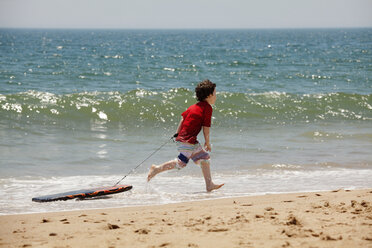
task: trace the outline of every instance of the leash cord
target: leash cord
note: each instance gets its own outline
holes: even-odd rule
[[[177,134],[176,134],[173,136],[158,148],[153,152],[145,159],[139,164],[134,168],[127,174],[118,181],[113,187],[115,187],[117,185],[129,175],[132,173],[140,166],[151,157],[162,148],[167,144],[169,144],[167,143],[175,138]]]

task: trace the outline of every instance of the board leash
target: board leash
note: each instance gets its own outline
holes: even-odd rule
[[[153,152],[139,164],[135,167],[127,174],[120,179],[113,187],[115,187],[117,185],[129,175],[132,173],[146,161],[162,148],[172,140],[174,141],[174,137],[175,138],[179,135],[177,134],[174,135],[168,140],[164,143],[158,148]]]

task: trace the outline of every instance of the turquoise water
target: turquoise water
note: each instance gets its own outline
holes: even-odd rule
[[[23,30],[1,29],[0,34],[0,189],[2,193],[0,212],[1,214],[164,203],[244,195],[299,191],[327,190],[337,188],[371,188],[372,169],[372,29],[288,30],[132,30]],[[173,159],[177,154],[171,141],[123,182],[134,185],[133,192],[95,201],[77,201],[47,204],[31,203],[32,196],[106,185],[112,185],[173,135],[182,112],[195,101],[193,90],[198,82],[206,78],[217,84],[217,101],[214,107],[211,138],[212,142],[212,174],[217,182],[226,182],[225,188],[212,194],[204,194],[204,184],[200,169],[192,164],[183,170],[161,174],[148,185],[145,180],[149,165]]]

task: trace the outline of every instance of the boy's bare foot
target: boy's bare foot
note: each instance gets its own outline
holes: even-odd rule
[[[225,185],[223,184],[215,185],[217,184],[213,184],[208,187],[207,188],[207,192],[212,192],[210,191],[215,190],[220,188]]]
[[[157,171],[157,166],[153,164],[154,165],[151,165],[148,175],[147,179],[148,183],[158,172]]]

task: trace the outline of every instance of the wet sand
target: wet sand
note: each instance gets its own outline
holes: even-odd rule
[[[214,247],[355,247],[372,247],[372,189],[346,191],[341,189],[327,192],[318,192],[254,196],[172,204],[157,206],[131,207],[112,209],[72,211],[70,212],[44,213],[0,216],[0,247]]]

